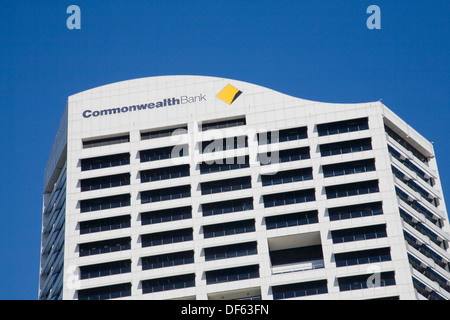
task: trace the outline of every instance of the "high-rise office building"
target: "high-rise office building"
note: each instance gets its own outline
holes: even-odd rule
[[[139,79],[110,84],[70,96],[53,146],[45,173],[39,299],[343,299],[450,299],[450,230],[433,145],[380,102],[349,104],[322,103],[295,98],[254,84],[228,79],[198,76],[164,76]]]

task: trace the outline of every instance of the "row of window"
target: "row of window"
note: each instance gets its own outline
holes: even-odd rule
[[[162,232],[147,234],[141,236],[142,246],[143,247],[159,246],[160,245],[171,244],[188,241],[193,241],[193,228],[186,228],[186,229],[166,231]]]
[[[262,165],[287,162],[308,159],[310,158],[310,154],[309,147],[282,150],[275,152],[262,153],[258,157]],[[188,145],[178,145],[140,151],[140,162],[146,162],[164,160],[187,156],[189,155]],[[81,161],[81,171],[87,171],[126,165],[130,165],[130,153],[121,154],[83,159]],[[201,174],[231,170],[248,167],[250,162],[247,156],[209,161],[203,162],[200,166]],[[234,149],[247,146],[247,139],[244,139],[241,143],[240,139],[236,138],[228,144],[225,139],[219,143],[205,142],[203,152],[210,152],[224,150]],[[154,172],[157,174],[161,172]]]
[[[444,249],[445,250],[447,250],[448,246],[448,244],[446,240],[428,228],[426,225],[414,218],[409,214],[401,208],[399,208],[400,214],[403,220],[411,226],[416,230],[427,237],[438,246]]]
[[[158,129],[149,131],[141,132],[141,139],[144,140],[154,139],[187,133],[188,129],[187,124],[183,124],[172,128],[166,129]],[[130,138],[129,134],[123,134],[123,135],[111,137],[83,140],[83,148],[90,148],[117,144],[130,142]],[[246,123],[245,117],[236,119],[214,122],[202,124],[202,131],[206,131],[211,129],[215,129],[226,128],[245,125]]]
[[[415,182],[411,179],[408,178],[403,172],[396,168],[396,167],[392,166],[392,171],[394,175],[395,176],[410,188],[421,195],[423,199],[427,201],[433,205],[437,207],[439,205],[438,200],[422,187]]]
[[[389,127],[385,125],[385,130],[388,135],[413,154],[416,158],[422,162],[427,165],[429,160],[427,156],[426,156],[418,150],[403,138],[393,130]]]
[[[412,277],[414,289],[428,300],[443,301],[447,300],[431,288],[420,281],[413,277],[413,279]]]
[[[240,136],[238,137],[231,137],[222,139],[218,139],[207,141],[203,141],[201,144],[201,153],[207,153],[223,151],[242,148],[248,147],[248,136]]]
[[[266,132],[257,134],[258,144],[261,145],[274,143],[281,142],[291,141],[305,139],[307,138],[307,127],[301,127],[297,128],[284,129],[279,131]]]
[[[278,266],[288,264],[318,260],[323,260],[322,245],[311,246],[272,251],[270,253],[270,258],[272,266]],[[379,248],[375,249],[335,254],[336,267],[342,267],[391,261],[390,248]],[[175,252],[143,257],[141,260],[142,270],[156,269],[194,263],[194,250],[187,250],[189,251]],[[258,253],[256,241],[242,243],[206,248],[204,249],[205,261],[212,261],[259,254]],[[117,261],[80,267],[80,280],[127,273],[131,273],[131,260],[127,260]]]
[[[313,180],[312,167],[300,169],[281,171],[274,174],[261,176],[262,185],[264,186],[281,184],[309,180]],[[375,170],[374,159],[328,165],[323,167],[324,177],[331,177],[346,174],[344,175],[371,171]],[[167,167],[141,171],[140,176],[143,183],[148,182],[185,177],[190,175],[190,165],[178,165],[180,166]],[[119,174],[115,175],[81,180],[81,191],[87,191],[130,185],[130,174]],[[206,194],[251,188],[250,177],[227,180],[218,181],[201,184],[202,188],[202,194]],[[222,171],[221,168],[232,166],[225,164],[216,164],[215,167]],[[248,168],[248,160],[246,163]]]
[[[238,126],[242,126],[246,125],[246,121],[245,117],[235,119],[218,121],[214,122],[210,122],[202,123],[201,129],[204,131],[216,129],[229,128]]]
[[[144,140],[155,139],[163,137],[174,136],[174,135],[183,134],[188,132],[188,128],[186,124],[185,125],[181,125],[173,128],[167,129],[155,130],[143,132],[141,134],[141,139]]]
[[[189,197],[191,196],[191,185],[183,185],[185,186],[180,186],[154,190],[146,191],[140,193],[141,197],[141,204],[172,200]]]
[[[322,124],[317,125],[317,131],[319,136],[323,136],[364,130],[368,130],[368,118],[355,119]],[[296,128],[283,129],[278,132],[270,132],[258,134],[258,140],[260,144],[271,143],[276,141],[281,142],[303,139],[307,138],[307,127],[298,127]],[[141,140],[155,139],[179,134],[183,134],[188,132],[187,124],[183,124],[172,128],[158,129],[141,132]],[[83,140],[83,148],[90,148],[129,142],[130,138],[129,134],[118,135],[120,136]],[[217,129],[229,128],[246,125],[246,120],[244,116],[239,118],[202,123],[201,127],[201,131],[205,131]]]
[[[384,223],[379,225],[373,225],[341,230],[335,230],[331,231],[332,239],[333,243],[336,244],[350,242],[383,238],[387,238],[386,226]]]
[[[263,200],[265,208],[315,201],[315,189],[307,189],[280,193],[276,194],[263,195]],[[353,196],[379,192],[378,180],[360,182],[326,187],[326,194],[328,199]],[[212,203],[202,204],[203,214],[205,216],[235,212],[253,210],[253,198],[246,198]],[[141,192],[141,203],[149,203],[172,200],[189,197],[191,196],[191,185],[180,186]],[[223,192],[241,190],[251,188],[250,177],[242,177],[233,179],[203,183],[201,185],[202,195]],[[81,212],[87,212],[125,206],[130,206],[130,195],[122,195],[103,198],[86,200],[81,201]],[[284,182],[282,177],[275,175],[264,179],[266,185]],[[286,179],[292,182],[296,176]]]
[[[223,246],[208,248],[204,248],[205,257],[205,261],[209,261],[225,259],[233,258],[237,257],[255,255],[258,253],[257,248],[257,242],[253,241],[252,242],[242,243]]]
[[[354,119],[336,122],[321,124],[317,125],[318,136],[324,136],[358,131],[369,130],[368,122],[368,118],[360,118],[358,119]]]
[[[263,195],[264,208],[268,208],[278,206],[290,205],[291,204],[296,204],[315,201],[316,200],[315,193],[315,189],[309,189],[305,190],[302,190],[286,192],[274,194],[267,195]]]
[[[389,247],[338,254],[335,257],[337,267],[341,267],[387,261],[391,260]],[[339,291],[358,290],[370,287],[395,285],[394,272],[383,272],[378,278],[371,275],[362,275],[338,278]],[[259,274],[259,265],[254,265],[209,271],[204,272],[207,285],[212,284],[258,278]],[[300,261],[307,261],[323,259],[321,245],[315,246],[275,251],[271,252],[271,259],[272,265],[280,265],[298,262],[300,256]],[[274,299],[282,299],[327,293],[327,288],[326,282],[319,281],[276,286],[272,288]],[[191,287],[195,286],[195,278],[194,274],[189,274],[142,281],[143,294]],[[187,251],[156,255],[142,258],[142,269],[146,270],[194,263],[194,253],[191,249]],[[209,261],[257,254],[257,246],[256,241],[251,242],[228,245],[205,249],[205,260]],[[131,259],[80,267],[80,279],[87,279],[131,272]],[[110,299],[129,296],[125,294],[129,288],[118,285],[88,289],[78,291],[78,299],[93,299],[97,300]],[[442,279],[434,271],[429,275],[440,281]],[[105,245],[105,241],[101,245]]]
[[[310,147],[300,147],[302,148],[286,149],[274,152],[261,153],[257,156],[262,166],[263,165],[301,160],[310,159]],[[324,157],[334,155],[364,151],[372,149],[371,141],[370,137],[365,139],[353,140],[349,141],[332,143],[320,145],[321,156]],[[139,151],[141,163],[155,161],[170,159],[187,156],[189,155],[189,149],[187,144],[184,144]],[[125,165],[130,164],[130,153],[81,159],[81,170],[86,171]],[[205,153],[244,148],[248,146],[248,138],[245,136],[241,136],[202,142],[201,152]],[[233,164],[244,164],[249,161],[233,161]],[[223,171],[219,165],[209,170]],[[204,165],[202,171],[208,171]],[[224,166],[225,171],[228,166]],[[356,167],[355,170],[361,170]],[[226,164],[230,164],[229,160]]]
[[[332,240],[335,245],[340,243],[383,238],[387,237],[386,226],[384,223],[379,225],[374,225],[331,231]],[[150,247],[189,241],[193,240],[193,228],[186,228],[180,229],[153,233],[141,235],[141,243],[142,247]],[[218,224],[203,226],[203,232],[204,238],[220,237],[252,232],[255,232],[255,219],[236,221]],[[79,253],[80,257],[114,252],[119,251],[127,250],[131,249],[131,237],[125,237],[123,238],[99,241],[81,244],[79,246]]]
[[[274,300],[286,299],[307,296],[324,294],[328,293],[327,280],[319,280],[313,281],[272,287],[273,296]],[[194,287],[195,285],[195,274],[182,275],[142,281],[142,291],[144,294]],[[371,275],[365,275],[340,278],[338,280],[339,287],[341,292],[352,290],[359,290],[377,286],[381,287],[392,286],[396,284],[394,272],[383,272],[380,277],[379,283],[370,284],[369,279]],[[78,290],[78,300],[104,300],[131,296],[131,283],[108,286],[99,288]],[[258,265],[246,267],[236,268],[236,270],[227,270],[221,273],[211,272],[207,274],[206,279],[211,283],[219,283],[225,281],[235,281],[255,278],[259,277]],[[424,295],[428,296],[434,292],[424,289]],[[438,295],[435,297],[429,297],[437,300],[444,300]],[[419,292],[421,287],[418,284]],[[393,297],[393,299],[398,299],[398,297]]]
[[[404,237],[407,243],[426,257],[434,261],[434,263],[435,263],[448,272],[450,272],[450,262],[448,259],[444,257],[433,249],[431,249],[428,245],[424,244],[415,237],[409,233],[404,230]]]
[[[285,285],[273,286],[272,291],[274,300],[286,299],[307,296],[324,294],[328,293],[327,280],[317,280],[315,281],[305,282]],[[195,274],[188,274],[141,281],[143,294],[144,294],[195,287]],[[395,272],[382,272],[379,278],[374,283],[370,281],[371,275],[362,275],[338,278],[338,284],[341,292],[364,289],[372,287],[384,287],[396,285],[395,276]],[[259,278],[259,265],[252,265],[250,266],[240,267],[214,271],[209,271],[205,272],[206,280],[207,284],[213,284],[232,281],[236,281]],[[78,300],[103,300],[131,296],[131,283],[126,283],[98,288],[78,290]]]
[[[421,179],[427,183],[432,186],[434,186],[434,182],[433,178],[430,177],[422,170],[411,161],[405,157],[402,156],[400,152],[399,152],[394,148],[392,146],[388,145],[388,150],[390,154],[405,166],[411,170],[417,173],[417,174]]]
[[[380,215],[383,214],[382,206],[381,202],[370,203],[330,208],[328,210],[330,221],[333,221]],[[299,212],[265,217],[265,222],[267,230],[309,224],[318,223],[318,210]],[[192,206],[178,207],[140,213],[141,225],[145,225],[162,223],[188,219],[192,218]],[[113,230],[125,228],[130,228],[131,215],[122,215],[124,216],[111,217],[80,222],[80,234],[86,234]],[[222,202],[222,207],[214,206],[203,208],[203,215],[223,214],[226,211],[234,212],[238,210],[242,211],[251,210],[252,205],[251,198],[246,198],[242,199]]]
[[[90,148],[116,144],[125,143],[129,142],[130,140],[129,133],[124,135],[95,139],[91,139],[83,141],[83,148]]]
[[[320,145],[321,156],[324,157],[343,154],[359,152],[370,150],[372,150],[371,138],[363,138],[365,139],[352,140],[348,141],[331,143],[327,144]]]
[[[327,199],[331,199],[345,197],[368,194],[373,193],[379,192],[378,180],[374,180],[370,181],[367,181],[347,184],[332,186],[325,187]]]
[[[122,174],[95,178],[81,180],[80,186],[82,192],[116,187],[130,185],[130,173]]]
[[[130,194],[126,194],[122,195],[112,196],[107,197],[84,200],[80,201],[80,212],[82,213],[110,209],[130,206],[130,202],[131,196]]]
[[[190,175],[190,165],[180,165],[178,166],[166,167],[149,170],[141,171],[140,174],[141,183],[157,181],[177,178],[186,177]]]
[[[201,194],[204,195],[219,193],[233,191],[242,190],[251,188],[251,176],[243,177],[223,180],[218,181],[204,182],[200,184],[201,188]]]
[[[273,296],[275,300],[292,298],[306,296],[324,294],[328,293],[327,284],[327,280],[320,280],[316,281],[276,286],[272,288]],[[381,287],[392,286],[396,284],[395,279],[395,272],[384,272],[376,279],[375,283],[371,282],[371,274],[362,275],[338,278],[338,283],[340,291],[343,292],[353,290],[359,290],[371,287]]]
[[[362,160],[350,162],[327,165],[323,165],[323,173],[325,178],[346,175],[361,173],[366,172],[375,171],[375,159],[370,159],[366,160]]]
[[[370,181],[337,186],[326,187],[326,193],[328,199],[371,193],[379,191],[377,181]],[[244,177],[201,183],[201,191],[203,195],[247,189],[251,188],[251,177]],[[283,171],[270,175],[261,175],[261,181],[263,186],[282,184],[308,180],[312,180],[312,168],[294,169],[293,170]],[[190,185],[174,187],[141,192],[141,203],[148,203],[191,197]],[[81,180],[81,190],[86,191],[128,185],[130,184],[130,174],[120,174],[105,177]],[[87,212],[125,206],[129,205],[129,196],[125,195],[97,199],[85,200],[81,201],[81,212]],[[189,165],[182,165],[168,168],[160,168],[141,172],[141,178],[143,182],[174,178],[175,177],[189,176]],[[301,192],[286,193],[282,195],[270,195],[264,196],[264,201],[265,207],[268,207],[315,200],[313,189],[310,189],[304,199],[299,199],[293,193],[302,194]],[[372,163],[373,160],[366,160],[358,163]],[[349,171],[353,172],[353,169],[348,169]]]
[[[396,186],[395,188],[397,196],[408,205],[416,211],[423,214],[427,220],[431,222],[440,228],[444,227],[443,226],[443,223],[441,218],[436,215],[424,206],[419,202],[411,197],[405,192],[403,190]]]
[[[450,288],[449,281],[439,274],[434,270],[428,266],[424,265],[421,261],[410,254],[408,252],[408,259],[411,266],[433,282],[436,283],[444,290],[448,293],[450,293]]]
[[[312,169],[310,166],[310,168],[296,169],[294,170],[280,171],[274,174],[268,175],[261,175],[261,180],[263,187],[265,186],[282,184],[302,181],[313,180]]]

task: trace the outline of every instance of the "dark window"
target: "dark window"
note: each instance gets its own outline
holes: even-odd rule
[[[257,242],[250,242],[248,243],[242,243],[210,248],[204,248],[205,254],[205,260],[208,261],[224,259],[252,255],[257,254]]]
[[[131,272],[131,260],[125,260],[121,261],[117,261],[100,264],[85,266],[80,267],[80,280],[107,276],[120,274],[127,273]]]
[[[375,281],[375,284],[372,279],[373,274],[360,275],[341,278],[338,278],[338,280],[340,291],[345,291],[365,289],[369,287],[374,287],[378,286],[383,287],[388,286],[392,286],[396,284],[395,279],[395,272],[384,272],[380,274],[379,283],[377,283],[377,277],[374,277]]]
[[[273,296],[274,300],[285,299],[306,296],[324,294],[328,293],[327,284],[327,280],[319,280],[317,281],[307,282],[292,284],[276,286],[272,287]]]
[[[100,198],[85,200],[80,201],[80,207],[81,213],[103,210],[128,206],[130,206],[130,194],[123,194],[125,195],[112,196],[108,197]]]
[[[258,133],[258,141],[260,145],[281,142],[299,140],[307,138],[307,127],[300,127],[298,128],[285,129],[278,131],[271,131],[263,133]]]
[[[226,138],[207,141],[203,141],[201,147],[202,145],[202,153],[206,153],[222,151],[236,149],[240,148],[244,148],[248,146],[248,136],[240,136],[238,137],[230,137]]]
[[[126,237],[124,238],[114,239],[94,242],[81,244],[79,246],[79,257],[94,255],[114,252],[128,250],[131,248],[131,237]]]
[[[325,187],[326,191],[327,199],[332,199],[336,198],[353,196],[366,194],[379,192],[378,181],[373,179],[372,181],[368,181],[353,183],[334,186]]]
[[[182,134],[187,133],[187,125],[184,125],[176,128],[166,129],[154,130],[149,132],[145,132],[141,133],[141,140],[155,139],[158,138],[165,137]]]
[[[264,207],[266,208],[270,207],[287,205],[315,201],[315,189],[306,189],[308,190],[303,190],[287,192],[275,194],[265,195],[263,197],[264,203]]]
[[[406,149],[412,153],[418,159],[422,162],[428,165],[428,157],[423,154],[414,147],[398,134],[390,128],[387,126],[385,126],[386,133]]]
[[[95,147],[111,145],[123,143],[127,143],[130,141],[128,133],[127,135],[118,136],[116,137],[112,137],[97,139],[93,140],[83,141],[83,148],[91,148]]]
[[[369,129],[368,122],[368,118],[362,118],[356,119],[348,120],[317,125],[317,128],[319,136],[323,136],[344,133],[349,132],[360,131]]]
[[[368,160],[363,160],[337,164],[327,165],[323,166],[323,172],[325,178],[330,177],[345,175],[361,173],[366,172],[375,171],[375,159],[370,159]]]
[[[404,231],[404,237],[407,243],[418,251],[422,254],[428,258],[432,259],[434,262],[442,268],[448,271],[450,270],[450,264],[448,260],[429,248],[428,246],[424,244],[413,236],[408,233]]]
[[[244,233],[255,232],[255,220],[251,219],[251,220],[236,221],[232,222],[212,225],[203,226],[204,238],[220,237],[223,236],[234,235]]]
[[[417,201],[410,197],[409,197],[407,193],[406,193],[396,186],[396,188],[395,186],[397,196],[406,203],[412,208],[421,213],[430,221],[437,225],[438,227],[442,228],[442,224],[441,219],[440,219],[429,210],[427,209]]]
[[[143,171],[140,171],[141,183],[148,182],[164,180],[185,177],[190,175],[190,165],[179,165],[181,166],[166,167]]]
[[[323,157],[344,154],[358,152],[369,150],[372,150],[372,146],[370,137],[365,139],[354,140],[320,145],[321,156]]]
[[[167,231],[163,232],[148,234],[141,236],[142,243],[142,247],[156,246],[160,245],[171,244],[180,242],[189,241],[193,240],[193,232],[192,228],[187,228],[187,229]]]
[[[159,148],[140,151],[140,162],[148,162],[168,159],[186,156],[188,155],[188,145],[177,145],[175,146],[165,147]]]
[[[125,228],[129,228],[131,218],[129,214],[124,216],[113,217],[107,218],[80,222],[80,234],[86,234],[105,231],[120,229]]]
[[[143,294],[159,292],[187,288],[195,286],[195,274],[188,274],[186,275],[174,276],[170,277],[154,279],[142,281],[142,288]]]
[[[323,260],[322,245],[313,245],[315,246],[310,246],[294,248],[272,251],[270,251],[270,257],[272,265],[276,266],[288,264],[299,263],[310,261],[319,260]]]
[[[235,281],[257,278],[259,277],[259,265],[253,265],[249,266],[239,267],[234,268],[217,270],[211,271],[205,271],[206,277],[206,281],[207,285],[212,284]]]
[[[130,153],[121,154],[106,156],[84,159],[81,160],[81,170],[84,171],[94,170],[99,169],[119,166],[126,165],[130,164]]]
[[[401,208],[399,208],[400,214],[403,220],[419,232],[427,237],[438,246],[444,249],[445,250],[447,249],[447,245],[445,240],[427,227],[422,223],[418,221]]]
[[[363,217],[378,215],[383,214],[382,205],[380,201],[375,203],[370,203],[358,205],[348,206],[333,208],[329,208],[328,210],[330,221],[342,220]]]
[[[441,288],[450,293],[450,286],[448,281],[434,270],[428,266],[424,265],[421,261],[410,254],[408,252],[408,259],[411,266],[433,282],[438,284]]]
[[[200,165],[200,170],[201,174],[205,174],[219,172],[239,169],[244,168],[249,168],[249,156],[243,156],[241,157],[236,157],[232,158],[215,160],[202,162]]]
[[[94,178],[81,180],[81,192],[88,191],[110,188],[121,186],[130,185],[130,173],[125,174],[121,174],[109,176]]]
[[[253,210],[253,198],[249,197],[251,198],[247,198],[216,202],[212,203],[202,204],[202,208],[203,216],[209,216],[213,215],[244,211]]]
[[[280,215],[268,217],[265,217],[266,227],[268,230],[273,229],[309,224],[318,223],[318,211],[306,211],[308,212],[303,212]]]
[[[429,193],[423,188],[411,179],[406,176],[403,172],[396,168],[396,167],[392,166],[392,171],[395,176],[405,184],[412,189],[417,192],[421,194],[422,198],[429,202],[433,205],[436,206],[438,205],[438,201]]]
[[[205,131],[215,129],[228,128],[233,127],[246,125],[246,121],[245,117],[243,118],[234,119],[230,120],[227,120],[215,122],[202,124],[202,131]]]
[[[429,300],[445,301],[446,299],[441,296],[421,282],[417,280],[417,279],[413,277],[412,279],[414,288],[416,291]]]
[[[251,177],[239,177],[241,178],[236,178],[218,181],[206,182],[201,183],[201,191],[202,195],[212,194],[217,193],[233,191],[247,189],[251,188]]]
[[[310,147],[303,147],[301,148],[289,149],[285,150],[281,150],[277,152],[270,152],[258,154],[258,158],[261,165],[268,165],[276,163],[281,163],[301,160],[310,159]]]
[[[390,248],[381,248],[379,249],[367,250],[352,252],[341,253],[339,254],[335,254],[336,267],[343,267],[348,266],[365,264],[374,263],[380,262],[391,261]]]
[[[131,296],[131,283],[127,283],[125,284],[121,284],[102,287],[89,289],[79,290],[78,293],[78,300],[105,300]]]
[[[389,153],[404,165],[410,169],[417,173],[420,178],[432,186],[434,185],[433,179],[425,174],[425,172],[418,167],[412,162],[408,159],[403,156],[394,148],[389,145],[388,146]]]
[[[144,270],[155,269],[174,266],[194,263],[194,251],[190,251],[178,252],[174,253],[164,254],[146,257],[142,257],[142,269]]]
[[[386,227],[385,223],[381,225],[377,225],[355,228],[339,230],[331,231],[333,243],[335,244],[340,243],[357,241],[374,239],[387,237]]]
[[[187,207],[174,208],[154,211],[141,213],[141,224],[143,225],[154,224],[173,221],[188,219],[192,218],[192,206],[185,206]]]
[[[146,203],[150,203],[178,199],[192,196],[190,191],[191,187],[190,185],[184,185],[186,186],[181,186],[162,189],[153,190],[141,192],[141,202],[142,204]]]
[[[271,175],[261,175],[262,186],[266,186],[288,183],[311,180],[313,179],[312,168],[304,168],[302,169],[298,169],[285,171],[281,171]]]

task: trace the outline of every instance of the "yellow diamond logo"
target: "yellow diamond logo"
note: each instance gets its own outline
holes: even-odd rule
[[[230,105],[237,99],[242,92],[238,89],[228,84],[225,88],[218,93],[216,97],[220,99],[226,103]]]

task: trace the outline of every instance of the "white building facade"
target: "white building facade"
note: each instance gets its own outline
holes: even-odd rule
[[[424,138],[380,102],[353,104],[322,103],[295,98],[254,84],[228,79],[198,76],[163,76],[124,81],[92,89],[69,97],[45,174],[39,299],[156,299],[192,299],[201,300],[230,299],[450,299],[449,223],[432,144]]]

